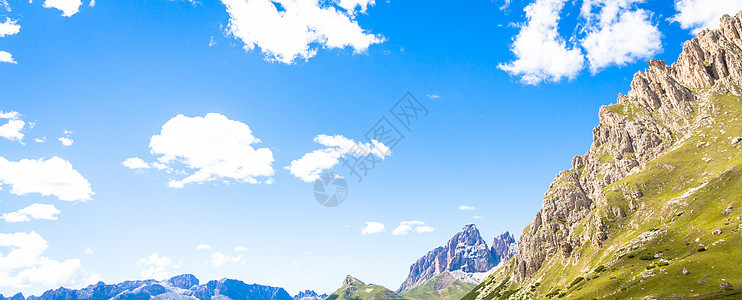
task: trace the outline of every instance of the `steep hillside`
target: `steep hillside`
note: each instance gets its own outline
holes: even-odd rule
[[[599,126],[593,129],[593,142],[588,153],[572,158],[572,169],[560,172],[546,191],[542,208],[520,237],[518,254],[463,299],[551,298],[578,299],[608,298],[612,299],[643,298],[722,297],[741,298],[737,288],[742,285],[741,251],[742,203],[742,100],[742,12],[735,17],[723,16],[720,30],[706,30],[685,44],[677,61],[669,67],[664,61],[650,60],[648,69],[635,74],[628,94],[619,96],[616,104],[599,108]]]

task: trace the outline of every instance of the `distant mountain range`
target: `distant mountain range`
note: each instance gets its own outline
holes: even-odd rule
[[[371,284],[366,284],[350,275],[345,278],[341,287],[333,293],[328,296],[327,300],[363,300],[367,299],[382,300],[397,300],[401,299],[414,300],[460,299],[490,275],[496,266],[512,257],[517,251],[517,245],[513,236],[507,231],[498,236],[494,240],[491,249],[487,244],[474,224],[469,224],[456,234],[443,246],[435,248],[419,259],[410,268],[410,273],[396,293],[382,286]]]
[[[482,238],[475,225],[469,224],[456,234],[443,246],[435,248],[419,259],[410,268],[410,274],[396,292],[379,285],[367,284],[351,276],[345,278],[340,288],[330,295],[317,293],[311,290],[305,290],[292,297],[283,288],[254,284],[247,284],[239,280],[229,279],[213,280],[203,284],[192,274],[179,275],[166,280],[144,280],[126,281],[116,284],[106,284],[102,282],[77,290],[62,287],[44,292],[41,296],[30,296],[26,298],[20,293],[8,298],[0,294],[0,300],[147,300],[151,299],[174,300],[184,299],[201,300],[317,300],[323,299],[334,300],[354,299],[399,300],[458,299],[465,295],[490,274],[494,267],[512,257],[517,252],[517,245],[513,236],[507,231],[494,238],[491,249]]]
[[[222,300],[226,299],[297,300],[308,300],[323,299],[326,295],[318,295],[312,291],[301,292],[292,298],[283,288],[252,284],[247,284],[239,280],[229,279],[213,280],[201,285],[194,275],[184,274],[163,281],[149,280],[126,281],[118,284],[106,284],[102,282],[77,290],[62,288],[47,291],[40,296],[30,296],[26,298],[20,293],[8,298],[0,296],[0,300],[74,300],[81,299],[99,300],[112,299],[117,300],[174,299],[196,299],[203,300],[218,299]]]

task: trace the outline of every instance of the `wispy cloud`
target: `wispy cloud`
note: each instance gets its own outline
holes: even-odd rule
[[[411,231],[419,233],[425,233],[434,231],[434,228],[421,221],[403,221],[393,230],[392,235],[407,235]]]

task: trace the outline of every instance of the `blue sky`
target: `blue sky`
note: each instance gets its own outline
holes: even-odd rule
[[[588,151],[599,106],[613,103],[618,93],[627,93],[631,78],[652,56],[673,63],[683,44],[697,29],[716,26],[719,15],[742,10],[742,1],[560,1],[435,1],[305,1],[301,0],[147,1],[99,1],[93,4],[74,0],[0,1],[0,62],[0,142],[0,294],[35,294],[60,285],[76,288],[98,280],[108,282],[191,273],[203,281],[226,277],[286,288],[292,295],[299,290],[334,291],[346,274],[396,290],[417,258],[446,241],[466,224],[475,223],[489,244],[503,229],[518,234],[532,219],[553,176],[569,166],[572,156]],[[349,196],[339,207],[327,208],[314,201],[312,175],[323,171],[348,172],[339,165],[325,169],[354,145],[379,150],[364,134],[409,90],[429,111],[384,158],[360,184],[349,176]],[[412,230],[396,230],[405,221]],[[122,164],[132,157],[139,164]]]

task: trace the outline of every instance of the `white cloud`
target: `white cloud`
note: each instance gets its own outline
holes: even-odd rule
[[[90,247],[85,247],[83,251],[83,253],[87,255],[91,255],[95,253],[94,252]]]
[[[656,25],[651,22],[651,12],[636,7],[646,0],[584,0],[576,21],[577,26],[573,35],[567,38],[561,36],[558,30],[566,0],[535,0],[524,9],[526,16],[526,23],[520,26],[520,31],[514,40],[510,50],[516,55],[516,60],[507,64],[500,64],[499,67],[512,75],[520,76],[523,83],[535,85],[546,81],[557,82],[565,78],[574,79],[584,68],[586,59],[593,74],[611,65],[621,66],[653,56],[661,51],[661,34]]]
[[[365,52],[370,45],[383,42],[382,36],[368,33],[358,25],[354,18],[355,13],[359,10],[363,13],[368,5],[373,5],[374,1],[360,0],[342,0],[338,2],[330,1],[308,0],[222,0],[230,17],[228,32],[243,41],[245,50],[252,50],[257,46],[265,53],[268,60],[274,60],[291,65],[297,58],[308,59],[316,54],[318,46],[326,49],[351,47],[357,53]],[[337,2],[340,9],[332,4]]]
[[[169,277],[171,275],[167,269],[172,263],[171,259],[165,256],[161,256],[156,253],[151,253],[148,257],[139,259],[136,263],[139,267],[144,269],[141,273],[142,279],[150,279],[163,280]]]
[[[123,161],[121,164],[126,167],[130,169],[148,169],[153,167],[152,165],[137,157],[132,157],[134,158],[129,158]]]
[[[414,231],[418,233],[425,233],[435,231],[431,226],[426,225],[426,223],[421,221],[401,221],[398,227],[393,230],[392,235],[407,235],[410,231]]]
[[[50,204],[45,204],[35,203],[26,207],[15,212],[8,213],[4,213],[0,218],[4,219],[7,223],[27,222],[33,219],[36,220],[40,219],[49,220],[57,220],[57,215],[61,213],[55,206]]]
[[[63,12],[62,16],[69,17],[79,12],[79,8],[82,4],[81,0],[45,0],[43,6],[47,8],[55,8]]]
[[[460,210],[474,210],[475,208],[476,207],[470,206],[462,205],[457,208]]]
[[[211,259],[212,257],[211,265],[215,267],[219,267],[228,263],[239,264],[244,264],[243,256],[242,255],[234,256],[229,256],[224,254],[220,252],[216,252],[212,254]]]
[[[0,119],[8,120],[7,123],[0,125],[0,137],[13,141],[17,141],[21,142],[24,137],[23,130],[26,124],[23,120],[20,119],[20,114],[14,111],[6,112],[0,110]],[[0,51],[0,63],[2,60],[2,51]]]
[[[348,155],[355,157],[363,157],[372,154],[382,160],[391,154],[390,149],[378,141],[374,140],[369,143],[356,142],[341,135],[330,136],[322,134],[315,137],[314,142],[327,147],[326,148],[313,151],[304,155],[299,159],[292,161],[289,166],[285,167],[294,176],[306,182],[312,182],[317,180],[323,171],[330,169],[339,163],[339,159]]]
[[[17,195],[23,195],[31,193],[38,193],[44,196],[56,196],[59,200],[68,201],[84,201],[91,200],[93,193],[89,182],[78,172],[73,168],[72,164],[65,160],[56,156],[47,160],[23,159],[17,162],[13,161],[9,161],[0,156],[0,184],[11,186],[10,193]]]
[[[632,6],[644,0],[593,0],[584,2],[581,14],[588,22],[587,27],[588,33],[582,41],[582,47],[585,49],[591,72],[594,73],[610,65],[622,66],[628,63],[632,63],[639,59],[649,58],[661,51],[661,34],[656,26],[650,22],[650,13],[642,9],[636,9]],[[592,12],[595,7],[601,7],[600,12],[595,16]],[[597,24],[592,24],[594,19],[598,19]]]
[[[382,223],[376,222],[365,222],[365,226],[362,229],[361,234],[363,235],[367,235],[379,233],[385,231],[385,227]]]
[[[89,5],[89,7],[94,7],[96,5],[96,1],[94,0],[90,0]]]
[[[58,140],[65,146],[71,146],[74,142],[75,141],[70,138],[66,137],[60,137]]]
[[[525,7],[527,21],[521,28],[511,47],[511,51],[516,55],[517,59],[509,64],[499,64],[499,68],[515,76],[520,76],[523,83],[535,85],[544,81],[556,82],[566,77],[571,79],[577,76],[584,64],[584,58],[580,49],[576,47],[568,47],[565,40],[558,34],[558,23],[561,18],[560,13],[566,0],[537,0]]]
[[[213,248],[210,245],[206,244],[200,244],[196,246],[196,250],[209,250]]]
[[[480,216],[476,216],[476,215],[472,217],[475,219],[482,219],[485,217]]]
[[[171,119],[163,125],[160,134],[152,136],[149,146],[152,154],[160,156],[157,162],[147,165],[160,169],[168,169],[169,173],[181,174],[187,176],[180,180],[172,179],[168,182],[168,186],[174,188],[181,188],[190,183],[205,183],[219,180],[224,181],[232,179],[238,182],[259,183],[256,177],[269,177],[274,175],[272,164],[274,160],[271,150],[267,148],[254,149],[252,144],[260,143],[259,139],[254,136],[249,126],[238,121],[231,120],[221,114],[210,113],[203,117],[188,117],[179,115]],[[122,164],[130,168],[142,169],[147,163],[136,157],[125,160]]]
[[[0,37],[4,37],[10,35],[14,35],[18,33],[19,33],[21,26],[16,23],[16,21],[6,17],[6,19],[4,22],[0,23]]]
[[[243,246],[238,246],[234,248],[234,251],[239,252],[243,252],[248,250],[248,248]]]
[[[675,8],[678,13],[672,17],[672,21],[678,22],[683,29],[689,29],[695,34],[706,28],[711,29],[718,29],[720,24],[720,18],[725,14],[734,15],[742,9],[742,0],[675,0]]]
[[[0,252],[0,286],[6,286],[19,288],[42,285],[47,286],[57,286],[75,284],[79,278],[82,267],[79,259],[68,259],[60,262],[41,255],[48,247],[47,243],[37,232],[21,233],[0,233]],[[10,252],[4,251],[9,248]]]
[[[34,142],[41,143],[45,143],[46,141],[46,137],[42,137],[40,138],[34,138]]]
[[[0,51],[0,62],[15,64],[17,64],[17,61],[14,60],[11,53],[4,51]]]
[[[431,99],[438,99],[441,97],[437,94],[427,94],[426,96]]]

